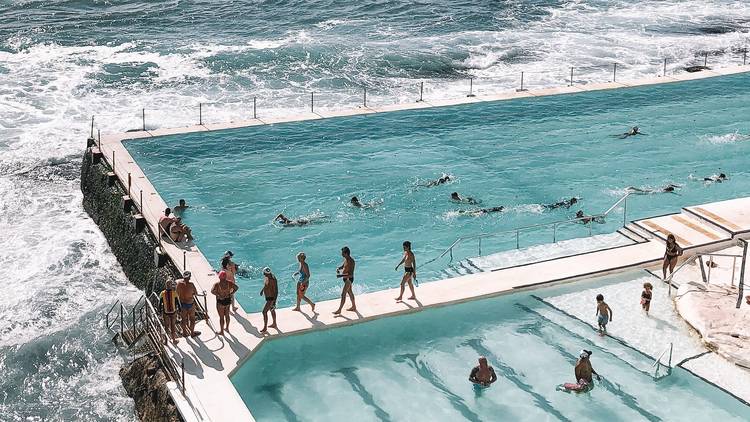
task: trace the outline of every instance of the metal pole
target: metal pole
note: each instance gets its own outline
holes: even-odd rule
[[[314,113],[314,92],[311,92],[311,105],[310,103],[311,109],[311,113]]]
[[[708,266],[707,283],[708,284],[710,283],[711,275],[713,264],[713,256],[709,256]]]
[[[199,103],[199,125],[202,125],[202,103]]]
[[[185,371],[184,358],[183,356],[181,363],[181,383],[182,393],[184,397],[185,391]]]
[[[664,58],[663,67],[663,76],[666,76],[667,58]]]
[[[744,281],[746,261],[747,256],[748,242],[744,240],[740,239],[739,241],[743,244],[743,250],[741,267],[740,276],[738,284],[738,298],[736,308],[740,308],[742,302],[744,291]]]
[[[671,371],[671,365],[673,350],[673,343],[670,343],[669,361],[668,364]]]
[[[98,144],[100,145],[98,145],[101,149],[101,133],[100,129],[97,129],[98,135]]]
[[[146,131],[145,116],[145,108],[142,108],[142,130],[145,131]]]
[[[593,236],[592,235],[593,220],[589,221],[588,225],[589,229],[589,237]]]
[[[253,118],[256,119],[257,119],[257,115],[256,98],[254,95],[253,100]]]
[[[626,216],[627,210],[627,197],[626,197],[623,203],[623,226],[624,228],[627,224],[627,220]]]
[[[698,257],[701,273],[702,279],[705,284],[708,284],[708,282],[705,271],[703,259],[702,255],[698,255],[700,256]]]
[[[706,52],[704,58],[704,67],[707,67],[707,64],[708,52]]]
[[[115,152],[113,149],[112,154],[112,170],[116,175],[115,166]]]
[[[473,77],[470,77],[470,91],[467,97],[475,97],[475,95],[473,93]]]
[[[94,115],[92,115],[91,118],[91,128],[90,137],[93,138],[94,122]]]
[[[366,86],[363,86],[363,107],[367,108],[367,90]]]
[[[516,230],[516,249],[520,249],[519,244],[520,246],[519,239],[519,230]]]
[[[554,224],[553,225],[553,243],[556,243],[556,226],[558,225]]]
[[[731,286],[734,287],[734,281],[736,270],[736,264],[737,256],[733,257],[732,275],[731,280]]]
[[[482,239],[480,236],[478,239],[478,251],[479,251],[478,255],[481,256],[482,256],[481,247],[481,243]]]
[[[120,306],[120,332],[121,338],[123,334],[124,318],[123,311],[123,307],[121,303]]]
[[[747,49],[744,49],[743,52],[743,65],[746,65],[747,63]]]
[[[575,68],[571,67],[570,72],[570,85],[568,86],[573,86],[573,73],[574,69]]]
[[[613,82],[616,82],[617,63],[615,61],[613,69]]]
[[[524,91],[524,73],[522,70],[521,74],[520,83],[520,87],[519,91]]]
[[[143,191],[144,190],[140,189],[140,194],[139,205],[141,213],[142,214],[145,216],[145,214],[143,208]]]
[[[186,271],[186,251],[183,251],[183,271]]]
[[[128,195],[130,198],[131,192],[131,187],[132,181],[131,174],[132,173],[128,172]]]
[[[209,317],[207,309],[207,299],[206,292],[207,291],[203,290],[203,295],[204,307],[205,317],[208,321]]]
[[[423,100],[423,92],[424,82],[420,82],[420,96],[418,102],[422,102]]]

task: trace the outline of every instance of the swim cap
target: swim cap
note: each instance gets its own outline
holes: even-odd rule
[[[299,252],[297,255],[298,260],[301,256],[302,257],[306,258],[306,254],[303,252]]]
[[[227,274],[226,271],[223,270],[218,273],[218,278],[221,280],[223,280],[227,278]]]
[[[584,359],[589,357],[590,355],[590,353],[589,352],[585,350],[581,350],[579,357]]]
[[[231,250],[227,250],[224,254],[224,256],[234,257],[232,256],[234,255],[233,252]]]
[[[272,274],[271,273],[271,269],[268,267],[264,267],[262,271],[264,275]]]
[[[189,279],[191,276],[191,272],[189,271],[184,271],[182,275],[184,279]]]

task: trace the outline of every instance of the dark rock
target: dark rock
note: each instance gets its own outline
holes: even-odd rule
[[[122,367],[120,371],[120,376],[127,394],[134,399],[137,417],[142,421],[153,421],[178,422],[183,420],[169,394],[166,384],[168,380],[157,358],[151,355],[145,355]]]
[[[710,70],[710,68],[706,66],[698,65],[694,66],[685,67],[684,70],[690,73],[700,72],[701,71],[706,70]]]

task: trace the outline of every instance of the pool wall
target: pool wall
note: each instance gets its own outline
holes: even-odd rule
[[[108,198],[99,192],[113,189],[91,181],[95,178],[102,179],[102,172],[82,171],[82,186],[87,210],[101,209],[100,201],[110,203],[110,210],[129,193],[127,200],[138,209],[151,233],[142,244],[129,238],[124,224],[114,231],[106,226],[118,218],[114,212],[106,219],[91,214],[114,245],[113,249],[133,283],[144,283],[154,266],[142,259],[132,261],[127,257],[132,248],[155,248],[159,242],[155,236],[158,219],[167,205],[121,142],[154,137],[298,121],[473,103],[621,88],[682,81],[746,72],[750,69],[748,65],[626,82],[595,84],[447,100],[433,100],[382,107],[366,107],[337,111],[323,111],[269,119],[260,118],[244,121],[104,135],[95,141],[91,139],[83,162],[101,160],[110,170],[103,180],[119,185],[119,190]],[[621,248],[568,257],[539,263],[432,282],[421,286],[418,292],[421,301],[414,303],[394,302],[394,288],[358,296],[358,312],[335,318],[330,311],[338,306],[338,299],[318,302],[319,314],[312,315],[284,309],[278,311],[280,330],[273,335],[286,335],[347,324],[485,297],[556,282],[567,282],[585,277],[651,265],[659,261],[663,253],[663,245],[656,229],[648,242]],[[253,420],[252,416],[232,384],[229,377],[266,339],[257,330],[263,324],[260,314],[247,314],[241,308],[233,317],[232,333],[224,338],[218,337],[210,324],[204,326],[199,341],[182,341],[177,347],[168,347],[176,363],[184,363],[187,388],[184,395],[174,388],[170,390],[185,420]],[[173,271],[191,270],[198,288],[208,291],[216,279],[216,272],[195,244],[182,247],[163,241],[161,249],[169,258]],[[718,249],[734,242],[734,234],[717,241],[690,244],[692,250]],[[730,214],[722,217],[750,229],[750,217]],[[743,198],[732,204],[731,209],[748,209],[750,198]],[[211,320],[217,320],[213,295],[209,295],[208,308]]]

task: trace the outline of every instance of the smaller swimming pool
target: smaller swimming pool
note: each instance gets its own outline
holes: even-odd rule
[[[750,419],[750,408],[724,392],[679,368],[675,368],[671,375],[655,380],[651,358],[614,339],[598,337],[589,326],[556,310],[525,292],[344,327],[269,341],[233,375],[232,381],[257,420],[363,421],[390,420],[474,421],[497,420],[528,421],[553,420],[567,421],[700,420],[740,421]],[[634,298],[640,294],[637,285],[644,272],[582,282],[572,285],[536,290],[533,295],[559,298],[564,303],[572,292],[582,291],[581,308],[594,310],[587,289],[603,287],[612,296],[622,286],[635,283]],[[576,395],[557,391],[558,384],[573,381],[573,367],[579,351],[584,348],[593,351],[592,364],[602,378],[591,392]],[[500,379],[489,389],[476,391],[466,378],[480,355],[487,356]],[[614,301],[630,300],[613,296]],[[647,325],[648,331],[660,335]]]

